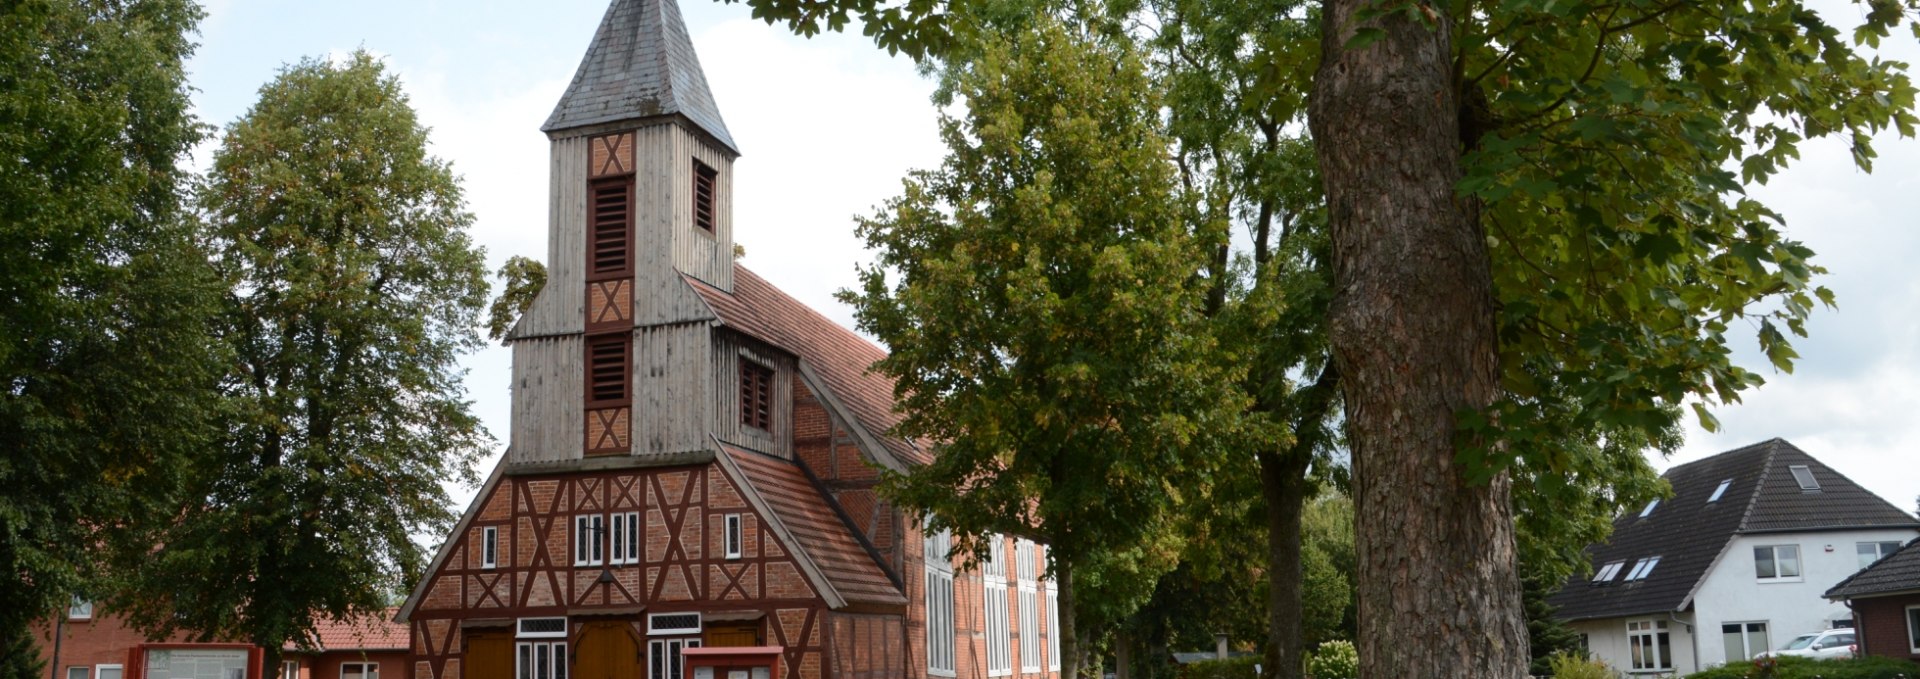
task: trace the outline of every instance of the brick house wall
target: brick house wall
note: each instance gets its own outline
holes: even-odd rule
[[[1906,595],[1857,599],[1852,601],[1860,636],[1861,650],[1863,654],[1920,661],[1920,654],[1913,653],[1909,634],[1906,610],[1908,606],[1920,606],[1920,593]]]
[[[58,676],[64,679],[70,667],[95,667],[101,665],[131,665],[131,651],[138,646],[156,641],[182,643],[187,640],[182,633],[165,639],[151,641],[116,615],[100,613],[96,610],[96,615],[90,619],[68,620],[58,624],[61,634],[58,663]],[[43,623],[35,626],[35,640],[38,646],[40,660],[49,663],[53,662],[53,642],[49,633],[53,625]]]

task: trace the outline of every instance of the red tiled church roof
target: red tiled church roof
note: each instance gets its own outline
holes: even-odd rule
[[[824,386],[860,426],[879,441],[885,452],[904,464],[923,465],[933,460],[927,446],[895,436],[889,432],[902,418],[894,410],[894,380],[868,368],[887,356],[886,351],[790,296],[736,262],[734,273],[734,291],[730,294],[690,277],[684,278],[700,294],[724,324],[797,355],[825,382]]]
[[[902,606],[906,601],[898,588],[848,526],[833,510],[803,471],[794,463],[721,443],[722,450],[735,464],[751,487],[751,491],[763,499],[773,515],[833,588],[850,603]]]

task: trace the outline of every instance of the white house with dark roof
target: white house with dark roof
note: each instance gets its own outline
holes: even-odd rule
[[[1684,674],[1731,662],[1742,662],[1804,633],[1853,624],[1850,609],[1824,597],[1828,589],[1920,535],[1920,520],[1871,493],[1791,444],[1778,438],[1672,468],[1666,474],[1674,495],[1616,518],[1610,541],[1588,548],[1593,574],[1575,577],[1550,599],[1558,616],[1582,634],[1592,655],[1629,674]]]

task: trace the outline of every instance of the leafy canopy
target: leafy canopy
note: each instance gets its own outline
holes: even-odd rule
[[[288,67],[261,90],[259,103],[227,128],[200,199],[227,294],[219,331],[237,357],[223,390],[233,409],[220,444],[196,466],[194,493],[175,511],[181,519],[146,543],[161,546],[138,572],[119,608],[149,633],[191,629],[202,637],[245,638],[268,650],[270,662],[286,644],[306,645],[316,619],[382,611],[389,593],[403,589],[422,571],[426,555],[410,536],[443,530],[451,522],[443,481],[474,479],[473,464],[492,442],[464,399],[456,358],[483,343],[476,331],[488,292],[481,252],[466,235],[471,219],[449,165],[426,154],[426,135],[395,79],[370,55],[358,52],[338,62],[310,60]]]
[[[900,433],[940,442],[942,453],[928,467],[886,481],[895,498],[968,536],[996,530],[1028,533],[1049,541],[1053,564],[1092,620],[1116,621],[1145,598],[1156,576],[1172,567],[1180,546],[1174,512],[1188,492],[1180,470],[1203,468],[1209,446],[1202,442],[1232,404],[1233,369],[1210,363],[1211,339],[1202,329],[1200,284],[1191,274],[1196,252],[1172,200],[1174,174],[1158,118],[1144,65],[1126,43],[1109,42],[1065,24],[1045,20],[1020,31],[983,37],[972,60],[943,74],[949,91],[966,106],[940,123],[949,154],[938,169],[916,172],[904,182],[904,193],[860,225],[860,233],[877,252],[877,265],[862,270],[860,288],[842,293],[862,326],[892,350],[877,368],[896,379],[904,414]]]
[[[0,179],[0,387],[0,509],[0,676],[31,674],[38,661],[27,623],[64,608],[71,595],[96,596],[103,565],[97,546],[124,536],[119,527],[145,524],[165,516],[180,487],[181,471],[211,440],[222,354],[205,332],[218,302],[218,287],[195,240],[195,224],[180,208],[187,179],[180,162],[204,133],[192,117],[182,63],[194,49],[188,37],[202,14],[186,0],[137,0],[105,3],[70,0],[27,0],[0,5]]]

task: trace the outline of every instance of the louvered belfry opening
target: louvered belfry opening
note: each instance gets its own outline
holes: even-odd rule
[[[710,234],[715,232],[717,171],[698,160],[693,159],[693,221],[697,228]]]
[[[740,394],[739,403],[741,424],[766,431],[771,431],[772,396],[774,372],[772,368],[743,357],[740,361]]]
[[[633,333],[633,291],[636,248],[635,235],[634,133],[628,132],[590,138],[587,182],[586,299],[584,375],[585,455],[625,455],[631,451],[632,426],[631,409]]]
[[[590,187],[590,228],[588,264],[589,278],[605,278],[628,277],[632,275],[633,246],[632,239],[633,180],[631,176],[595,180]]]

